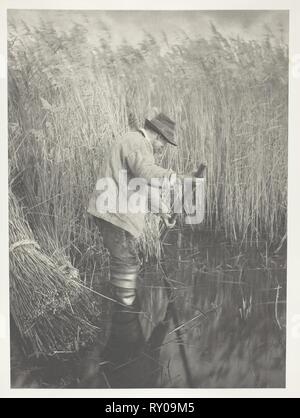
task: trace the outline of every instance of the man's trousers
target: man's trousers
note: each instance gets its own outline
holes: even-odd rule
[[[141,262],[138,255],[137,244],[137,239],[131,234],[125,230],[118,227],[108,222],[98,218],[96,220],[103,238],[103,243],[109,252],[110,256],[110,282],[112,286],[112,290],[115,297],[122,303],[130,306],[134,301],[136,296],[137,280],[139,271],[141,266]]]

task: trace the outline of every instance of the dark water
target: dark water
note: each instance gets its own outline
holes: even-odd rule
[[[54,359],[47,365],[37,365],[35,370],[29,368],[23,382],[15,369],[15,386],[54,387],[145,388],[167,387],[188,388],[281,388],[285,386],[285,345],[286,273],[285,254],[277,255],[262,242],[245,246],[212,240],[198,234],[180,234],[176,231],[171,231],[165,243],[165,258],[161,265],[149,265],[143,270],[139,283],[139,304],[132,310],[112,305],[105,323],[107,337],[99,336],[99,341],[83,353],[72,358]]]

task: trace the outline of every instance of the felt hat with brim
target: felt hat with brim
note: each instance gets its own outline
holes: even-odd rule
[[[151,120],[145,119],[145,125],[144,125],[146,129],[150,129],[158,133],[163,136],[166,141],[175,146],[177,146],[177,144],[174,139],[175,135],[175,122],[162,113],[160,113],[152,119]]]

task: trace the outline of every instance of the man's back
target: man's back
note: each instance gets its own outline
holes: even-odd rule
[[[89,201],[88,212],[90,214],[103,219],[119,227],[124,229],[136,237],[140,236],[144,228],[145,213],[130,213],[130,210],[123,214],[120,209],[118,203],[126,198],[128,191],[128,183],[135,178],[142,178],[149,184],[152,178],[159,177],[169,176],[172,172],[156,165],[154,158],[153,149],[150,141],[144,136],[142,132],[138,131],[136,132],[129,132],[117,140],[113,145],[105,162],[102,166],[99,173],[96,186]],[[107,183],[113,189],[112,194],[116,191],[118,200],[116,210],[100,211],[97,205],[97,200],[103,191],[99,185],[105,179],[109,179]]]

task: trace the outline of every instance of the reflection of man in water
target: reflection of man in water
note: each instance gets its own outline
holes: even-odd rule
[[[104,350],[100,353],[97,346],[84,366],[85,375],[82,379],[80,386],[83,387],[105,388],[110,387],[114,388],[155,387],[157,379],[161,370],[159,363],[160,349],[169,328],[170,312],[168,307],[164,319],[154,328],[148,341],[146,342],[139,319],[139,314],[131,308],[129,308],[115,306],[115,310],[113,314],[111,328],[110,336]]]
[[[120,172],[126,170],[128,183],[135,178],[144,178],[149,185],[153,178],[167,178],[171,183],[176,181],[176,174],[171,170],[165,169],[155,164],[154,153],[159,152],[168,144],[176,145],[174,138],[175,128],[175,123],[162,113],[151,120],[146,119],[144,128],[136,132],[129,132],[117,141],[111,149],[108,158],[101,169],[97,184],[104,178],[111,179],[119,195],[124,192],[123,187],[119,184]],[[110,281],[115,299],[127,305],[133,305],[136,295],[137,278],[141,263],[137,251],[137,239],[143,232],[145,221],[145,213],[123,213],[119,210],[114,211],[100,212],[98,204],[101,193],[96,187],[89,201],[88,212],[95,217],[103,237],[104,246],[110,251]],[[167,224],[171,214],[163,213]]]

